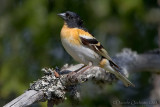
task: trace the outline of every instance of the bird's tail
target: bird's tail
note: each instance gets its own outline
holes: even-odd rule
[[[123,82],[123,83],[126,87],[130,86],[135,87],[135,85],[127,79],[128,78],[123,75],[118,71],[114,71],[114,75]]]
[[[116,65],[113,61],[105,59],[105,61],[104,59],[105,65],[103,67],[104,69],[110,72],[116,76],[117,78],[121,80],[126,87],[131,86],[135,87],[135,85],[128,80],[127,77],[126,77],[121,73],[119,71],[120,67],[119,69],[118,65]]]

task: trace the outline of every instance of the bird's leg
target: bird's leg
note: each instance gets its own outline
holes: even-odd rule
[[[72,78],[76,78],[77,77],[81,74],[92,66],[92,63],[90,61],[88,65],[85,65],[80,68],[76,70],[71,72],[72,76]],[[73,73],[74,73],[74,74],[73,75]]]
[[[82,66],[81,68],[76,74],[76,76],[78,76],[85,71],[90,68],[91,68],[92,64],[92,62],[88,62],[90,63],[88,65],[84,65],[82,69]]]
[[[88,66],[86,65],[84,65],[78,69],[72,72],[76,72],[76,73],[82,69]]]
[[[83,65],[83,66],[74,71],[71,71],[70,74],[72,74],[74,76],[80,71],[84,68],[88,66],[87,65]]]

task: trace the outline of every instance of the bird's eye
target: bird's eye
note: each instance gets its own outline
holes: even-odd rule
[[[73,17],[68,13],[66,13],[66,17],[69,19],[73,19]]]
[[[69,13],[66,13],[66,17],[69,17],[70,16]]]

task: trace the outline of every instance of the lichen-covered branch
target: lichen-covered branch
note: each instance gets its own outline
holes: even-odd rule
[[[117,80],[117,79],[114,75],[104,71],[103,69],[95,66],[93,66],[85,70],[84,69],[80,69],[83,65],[84,64],[72,65],[68,66],[66,63],[60,70],[56,68],[56,69],[45,68],[43,69],[44,75],[42,78],[36,81],[32,84],[31,85],[28,91],[27,91],[19,97],[4,106],[7,107],[22,107],[27,106],[33,103],[43,99],[44,102],[44,100],[48,100],[48,106],[52,106],[52,104],[58,104],[62,102],[66,99],[66,93],[69,93],[70,96],[75,99],[79,99],[80,98],[79,87],[80,84],[90,79],[91,80],[98,81],[102,81],[106,83],[110,84]],[[131,73],[142,71],[160,72],[160,50],[157,50],[142,54],[138,54],[128,49],[124,49],[122,53],[120,53],[113,57],[113,59],[122,69],[120,72],[127,76],[131,75]],[[35,92],[31,95],[30,92]],[[75,71],[77,72],[72,72]]]

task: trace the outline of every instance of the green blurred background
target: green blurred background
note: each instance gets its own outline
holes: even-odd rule
[[[57,66],[60,67],[67,63],[76,63],[65,51],[62,47],[59,34],[63,23],[62,19],[57,16],[58,13],[69,10],[78,13],[84,21],[86,27],[104,46],[108,51],[111,56],[113,56],[124,48],[129,48],[140,53],[160,47],[159,44],[158,28],[160,21],[160,7],[159,9],[160,0],[0,0],[0,107],[18,96],[28,89],[29,83],[40,78],[43,74],[40,70],[44,67],[53,67]],[[92,107],[96,106],[101,107],[111,106],[111,100],[114,98],[124,100],[128,98],[143,100],[148,97],[152,89],[152,85],[149,81],[150,73],[141,73],[137,74],[133,74],[133,78],[130,79],[138,86],[134,89],[130,88],[128,89],[120,88],[116,85],[107,85],[103,84],[104,88],[96,86],[94,83],[85,83],[82,87],[82,100],[78,105]],[[57,106],[70,106],[71,101],[67,100],[62,104]],[[46,103],[41,103],[37,104],[34,104],[33,107],[42,107],[46,105]]]

